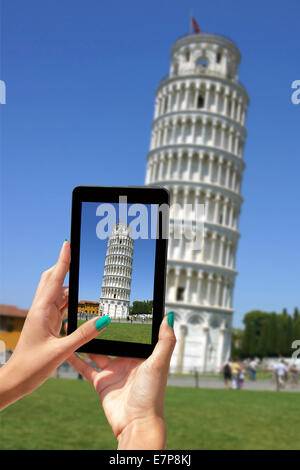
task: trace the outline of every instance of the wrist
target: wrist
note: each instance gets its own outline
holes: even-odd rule
[[[136,419],[127,425],[118,436],[118,450],[163,450],[166,446],[166,426],[163,418],[158,416],[154,416],[152,417]]]

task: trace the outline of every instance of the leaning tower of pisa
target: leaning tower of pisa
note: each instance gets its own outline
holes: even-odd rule
[[[130,227],[126,224],[118,222],[113,228],[112,233],[108,240],[104,269],[99,307],[99,314],[110,315],[113,319],[120,318],[125,318],[129,313],[130,296],[131,290],[132,269],[134,241],[130,234]]]
[[[184,204],[205,204],[204,244],[202,250],[194,251],[190,241],[173,238],[175,217],[171,211],[166,298],[166,311],[175,311],[175,330],[177,341],[171,364],[171,371],[189,372],[196,368],[201,372],[217,370],[230,353],[231,334],[233,310],[232,305],[234,283],[236,274],[235,261],[239,236],[238,222],[242,201],[241,184],[244,167],[243,152],[246,138],[245,119],[249,100],[246,90],[238,80],[238,69],[241,58],[239,51],[233,42],[221,36],[201,33],[188,35],[177,40],[171,50],[171,63],[169,75],[161,81],[157,88],[150,150],[147,157],[146,185],[163,185],[170,191],[171,203],[178,203],[182,208],[181,217],[193,219],[194,213],[183,208]]]

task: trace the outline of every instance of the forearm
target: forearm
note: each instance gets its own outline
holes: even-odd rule
[[[154,417],[146,420],[136,420],[128,425],[120,434],[118,437],[118,450],[164,450],[166,446],[166,426],[163,418],[158,417]]]
[[[12,357],[0,368],[0,411],[26,395],[31,392],[26,375],[26,372],[24,375],[24,369],[21,369]]]
[[[14,367],[12,359],[11,359],[0,368],[0,410],[5,408],[19,399],[26,394],[25,386],[19,375],[18,371]]]

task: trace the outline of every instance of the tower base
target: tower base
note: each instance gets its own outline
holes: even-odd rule
[[[225,313],[221,313],[212,309],[200,309],[196,307],[183,307],[179,306],[174,303],[166,304],[166,314],[174,310],[174,329],[177,340],[176,346],[171,360],[170,369],[170,373],[192,373],[196,371],[200,373],[217,373],[228,358],[230,354],[231,342],[231,314]]]
[[[100,300],[99,309],[99,315],[107,315],[111,317],[113,319],[126,318],[129,314],[129,305],[124,303],[120,301],[108,300],[110,301],[105,301]]]

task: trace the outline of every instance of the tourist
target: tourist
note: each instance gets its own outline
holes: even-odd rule
[[[221,369],[221,372],[223,372],[224,379],[226,388],[229,389],[231,388],[232,373],[231,368],[231,359],[229,358],[223,365]]]
[[[288,372],[290,372],[291,376],[291,386],[292,388],[296,388],[298,385],[298,376],[299,372],[295,363],[294,363],[289,367]]]
[[[238,389],[239,387],[239,380],[238,382],[239,375],[241,368],[238,358],[235,358],[231,365],[232,383],[232,388],[234,389]]]
[[[245,379],[245,368],[241,366],[240,369],[240,371],[238,377],[238,388],[241,389],[243,388]]]
[[[273,370],[275,375],[276,385],[276,391],[280,391],[281,388],[285,388],[286,384],[285,378],[286,380],[288,377],[288,369],[283,359],[280,360],[280,361],[274,364]]]
[[[255,381],[256,379],[256,372],[258,364],[256,360],[254,359],[249,363],[250,375],[250,379],[251,381]]]
[[[73,353],[84,344],[90,341],[103,331],[107,323],[102,321],[104,317],[97,317],[83,324],[70,335],[59,337],[62,324],[68,305],[68,288],[62,286],[69,268],[71,254],[69,242],[65,241],[62,248],[56,265],[43,273],[31,307],[28,313],[17,345],[11,357],[0,369],[0,410],[37,389],[66,360],[86,379],[96,388],[110,425],[118,441],[118,448],[124,450],[150,449],[161,450],[166,449],[166,427],[164,417],[164,399],[170,362],[176,341],[173,328],[174,312],[170,312],[161,323],[158,341],[151,356],[147,360],[121,357],[112,358],[104,355],[89,355],[101,372]]]

